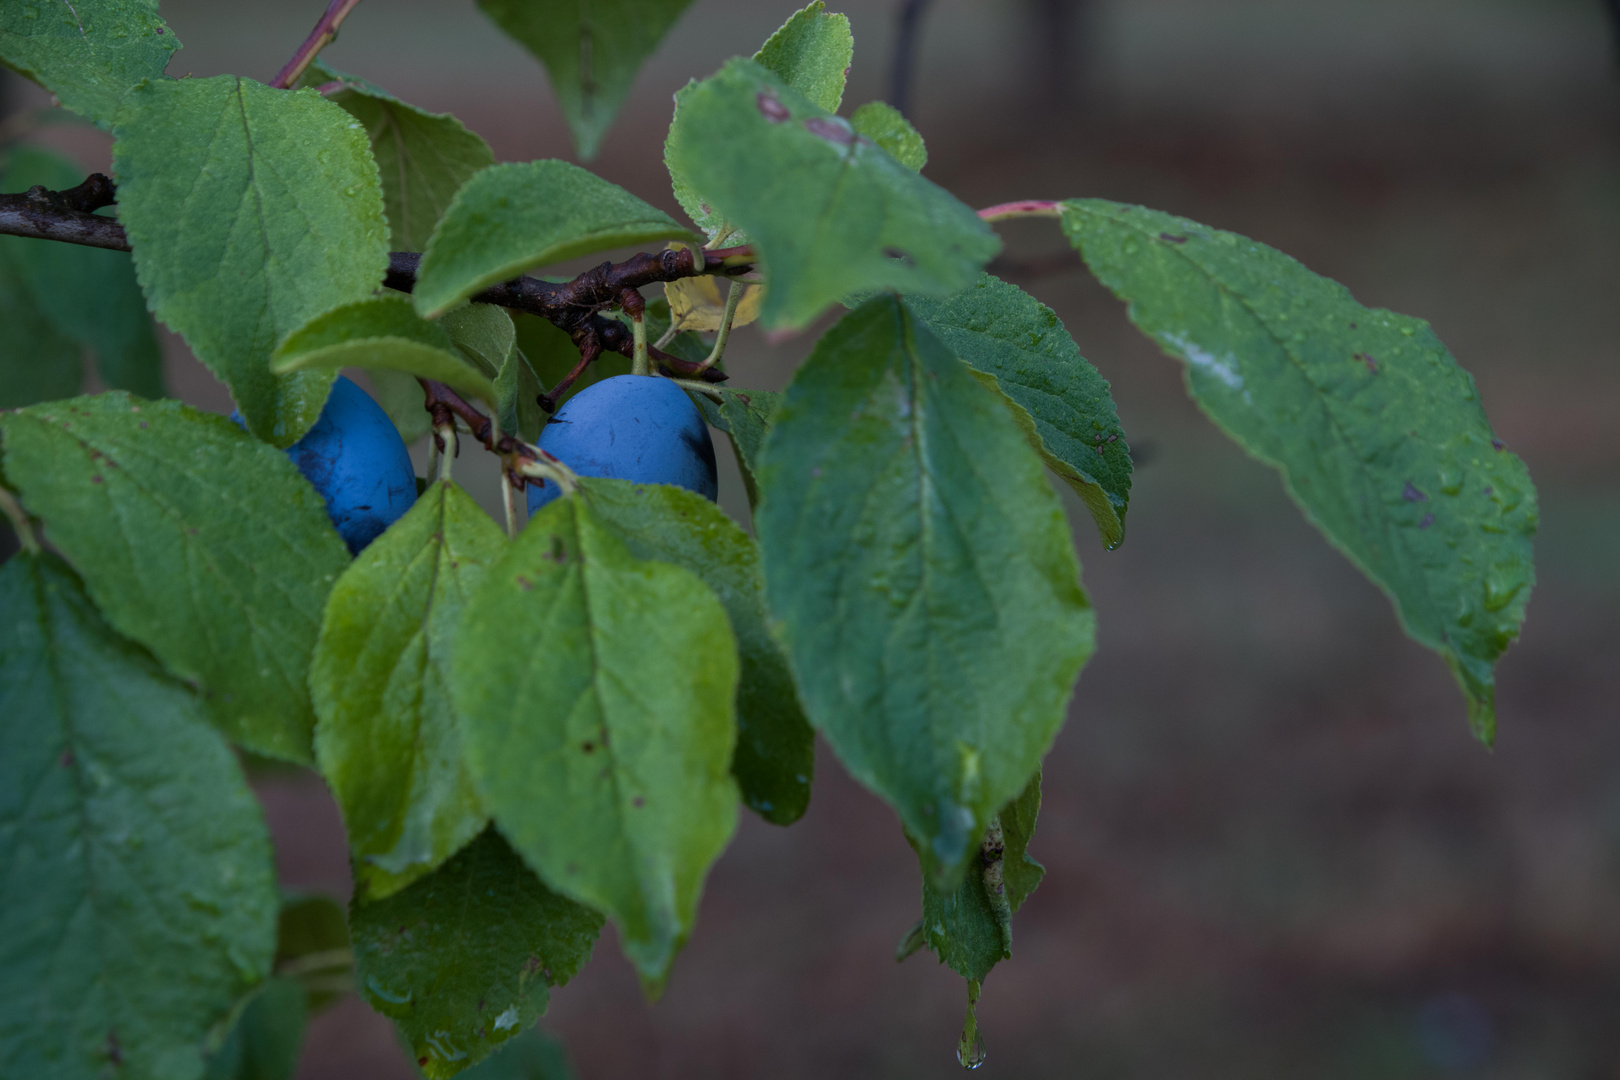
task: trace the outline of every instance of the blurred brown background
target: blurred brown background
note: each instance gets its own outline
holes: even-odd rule
[[[976,206],[1023,197],[1105,196],[1164,208],[1271,243],[1348,285],[1362,301],[1427,317],[1477,379],[1497,431],[1528,463],[1541,492],[1540,577],[1522,641],[1500,665],[1501,741],[1488,753],[1468,737],[1461,698],[1439,660],[1403,639],[1387,602],[1301,520],[1272,473],[1229,446],[1184,397],[1178,367],[1137,336],[1047,223],[1012,223],[1002,272],[1053,306],[1112,386],[1139,462],[1126,546],[1105,554],[1075,503],[1076,539],[1101,619],[1101,644],[1046,768],[1046,801],[1033,850],[1050,872],[1015,924],[1015,958],[992,973],[980,1011],[993,1074],[1005,1077],[1620,1078],[1620,95],[1603,2],[1575,0],[937,0],[922,12],[909,110],[932,151],[927,175]],[[565,1040],[584,1078],[951,1077],[963,984],[925,954],[897,967],[892,950],[919,910],[917,871],[892,814],[823,755],[811,812],[788,832],[746,819],[706,890],[698,928],[661,1003],[646,1005],[608,933],[585,974],[557,995],[542,1026]],[[572,154],[541,69],[462,0],[365,0],[327,57],[421,105],[456,112],[508,161]],[[660,152],[674,88],[757,46],[797,5],[791,0],[697,0],[647,68],[594,169],[675,213]],[[301,39],[323,4],[163,0],[163,11],[185,45],[170,74],[236,72],[267,80]],[[349,882],[337,813],[317,778],[293,774],[261,780],[286,882],[346,895]],[[314,1022],[302,1076],[385,1080],[414,1073],[383,1021],[352,999]],[[851,0],[857,48],[846,106],[889,94],[899,0]],[[727,357],[739,385],[780,387],[808,343],[771,348],[749,329]],[[187,399],[226,408],[220,389],[172,339],[171,382]],[[78,128],[45,135],[100,168],[106,141]],[[8,74],[13,107],[41,99]],[[721,501],[746,512],[733,468]]]

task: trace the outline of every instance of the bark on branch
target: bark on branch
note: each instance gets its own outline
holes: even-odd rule
[[[645,303],[638,290],[647,285],[712,273],[733,276],[751,271],[751,252],[744,247],[696,253],[690,249],[638,254],[618,264],[606,262],[561,284],[530,277],[517,278],[477,293],[470,299],[540,316],[569,334],[581,354],[581,364],[541,402],[549,409],[587,365],[607,351],[630,355],[633,350],[632,335],[623,323],[600,314],[617,306],[639,319]],[[38,186],[23,194],[0,194],[0,233],[128,252],[132,250],[123,226],[112,218],[96,215],[92,211],[116,204],[115,182],[98,172],[73,189],[55,192]],[[403,293],[413,291],[421,258],[419,253],[393,252],[384,284]],[[652,356],[669,375],[725,382],[725,373],[653,349]]]

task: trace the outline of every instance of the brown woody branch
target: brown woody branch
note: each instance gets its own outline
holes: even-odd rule
[[[567,282],[554,283],[523,276],[474,294],[472,301],[492,304],[542,317],[567,332],[581,353],[580,365],[539,401],[548,411],[586,367],[607,351],[631,356],[634,338],[624,323],[601,314],[617,306],[639,319],[646,304],[638,290],[646,285],[713,273],[734,276],[751,270],[752,252],[745,247],[702,252],[701,264],[692,248],[638,254],[620,263],[605,262]],[[128,252],[132,250],[124,227],[114,219],[92,213],[116,202],[115,182],[98,172],[73,189],[55,192],[37,186],[22,194],[0,194],[0,233]],[[403,292],[413,291],[421,258],[419,253],[393,252],[383,284]],[[725,373],[653,349],[652,356],[667,375],[725,382]]]

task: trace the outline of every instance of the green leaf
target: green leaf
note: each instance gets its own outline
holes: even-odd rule
[[[208,1060],[206,1080],[292,1080],[296,1071],[307,1025],[308,1003],[305,989],[295,980],[273,977],[252,994],[220,1048]]]
[[[0,418],[6,475],[30,511],[44,520],[50,541],[83,575],[90,593],[115,628],[153,651],[169,670],[201,691],[214,723],[249,750],[308,763],[313,716],[305,679],[327,593],[348,560],[347,549],[332,527],[323,501],[283,453],[246,435],[225,417],[205,414],[175,402],[142,402],[117,392],[28,408]]]
[[[736,643],[723,606],[695,574],[667,563],[636,560],[584,498],[565,496],[541,510],[472,597],[457,637],[451,679],[468,758],[485,805],[507,837],[550,886],[613,917],[624,949],[651,993],[661,987],[677,950],[690,934],[703,878],[736,827],[738,792],[728,770],[733,755],[738,667]]]
[[[951,892],[940,891],[926,873],[922,878],[923,916],[916,942],[926,945],[956,973],[970,980],[982,982],[998,961],[1011,958],[1011,918],[1044,876],[1044,867],[1026,854],[1040,804],[1040,775],[1039,770],[1020,795],[997,815],[961,883]],[[918,843],[908,835],[915,849]]]
[[[372,1006],[395,1021],[423,1072],[433,1080],[451,1076],[484,1059],[498,1046],[530,1026],[547,1008],[550,987],[566,984],[588,960],[602,925],[602,916],[547,889],[492,828],[433,873],[382,901],[353,904],[350,915],[358,980]]]
[[[390,243],[395,251],[421,251],[459,188],[478,171],[495,163],[495,157],[485,141],[449,113],[432,113],[406,103],[364,79],[336,71],[317,58],[304,79],[304,85],[319,86],[335,81],[342,84],[324,95],[363,124],[380,172],[385,211],[390,227]]]
[[[516,334],[512,318],[505,310],[495,305],[468,303],[445,314],[439,321],[463,355],[491,379],[497,378],[516,342]]]
[[[159,16],[154,0],[26,0],[10,0],[0,7],[0,61],[49,90],[65,106],[105,127],[112,121],[127,92],[145,79],[159,79],[180,42]]]
[[[553,89],[569,125],[580,158],[592,159],[631,88],[640,66],[653,52],[692,0],[477,0],[487,17],[546,65]]]
[[[323,311],[370,297],[387,270],[388,236],[376,166],[360,123],[312,90],[282,91],[231,75],[148,83],[131,92],[115,133],[114,162],[119,188],[118,216],[131,238],[138,276],[155,315],[185,338],[198,358],[227,384],[250,431],[280,447],[290,446],[316,422],[335,373],[324,369],[276,377],[267,365],[275,342]]]
[[[789,18],[767,41],[753,59],[819,108],[829,113],[836,113],[841,103],[848,71],[853,61],[854,42],[847,15],[826,12],[823,0],[815,0]]]
[[[1060,726],[1076,676],[1093,649],[1094,621],[1060,505],[1035,455],[1000,397],[986,388],[896,299],[880,296],[848,315],[826,334],[794,378],[766,440],[758,475],[761,497],[754,519],[764,557],[768,605],[789,655],[806,712],[853,775],[896,808],[906,829],[921,842],[925,867],[941,888],[954,888],[993,815],[1022,790]]]
[[[1054,312],[1017,287],[984,273],[975,285],[948,299],[908,298],[910,308],[957,357],[985,376],[985,381],[1006,396],[1021,427],[1051,469],[1073,489],[1091,513],[1106,545],[1111,549],[1122,543],[1131,482],[1131,459],[1107,381],[1083,357]]]
[[[531,444],[538,439],[548,420],[548,415],[538,402],[538,397],[545,389],[528,360],[519,349],[514,348],[509,353],[494,384],[500,402],[498,408],[501,431],[514,433]]]
[[[565,161],[546,160],[492,166],[472,178],[457,194],[430,239],[420,265],[413,296],[417,311],[429,318],[436,318],[467,297],[538,267],[607,249],[691,236],[688,231],[662,212],[613,184]]]
[[[692,395],[710,425],[726,433],[730,439],[747,491],[751,506],[757,506],[759,499],[756,477],[759,455],[767,432],[782,399],[779,392],[722,388],[716,388],[723,399],[718,403],[702,393]]]
[[[315,736],[317,760],[341,807],[355,867],[356,894],[368,900],[385,897],[437,867],[479,833],[487,821],[462,758],[458,724],[447,686],[452,635],[468,596],[508,545],[504,532],[458,487],[440,482],[431,486],[406,514],[358,557],[335,585],[328,600],[309,680],[318,719]]]
[[[914,172],[851,127],[849,122],[820,109],[759,64],[734,58],[713,78],[686,88],[681,95],[665,156],[673,175],[684,175],[709,207],[745,233],[759,254],[769,281],[762,320],[768,327],[803,327],[828,306],[853,293],[887,289],[943,297],[972,284],[981,266],[999,250],[999,240],[974,211]]]
[[[853,38],[846,15],[826,12],[823,0],[816,0],[786,20],[753,59],[821,109],[835,114],[842,100],[848,70],[853,59]],[[683,171],[670,161],[670,141],[666,141],[665,155],[676,197],[686,212],[703,230],[711,241],[724,234],[727,245],[745,244],[748,238],[704,202]],[[676,93],[676,109],[678,113],[690,86]]]
[[[224,741],[207,726],[198,700],[104,623],[70,569],[55,556],[22,553],[0,570],[0,867],[0,1075],[90,1080],[110,1074],[194,1080],[202,1074],[204,1038],[248,988],[268,973],[274,945],[276,901],[269,839],[258,807]]]
[[[634,557],[668,562],[693,572],[714,592],[725,608],[736,640],[741,668],[737,696],[737,743],[731,767],[746,805],[773,824],[788,825],[801,818],[808,805],[814,765],[814,736],[800,706],[786,658],[766,627],[758,549],[754,542],[713,503],[692,492],[669,485],[638,485],[616,480],[594,479],[582,482],[592,513],[615,529]]]
[[[271,371],[283,375],[312,370],[335,372],[344,367],[401,372],[439,381],[463,393],[493,403],[498,399],[492,381],[476,362],[466,357],[444,326],[419,318],[405,295],[387,293],[336,308],[317,316],[288,336],[272,355]]]
[[[851,122],[856,132],[874,141],[909,169],[920,172],[927,162],[928,154],[922,137],[897,109],[880,100],[861,105],[852,115]]]
[[[506,1043],[494,1054],[463,1075],[465,1080],[577,1080],[563,1045],[536,1028],[529,1028]]]
[[[0,399],[13,406],[74,395],[82,388],[78,345],[95,351],[100,377],[111,387],[154,398],[165,396],[162,357],[129,254],[75,245],[0,237],[0,305],[16,305],[0,325],[0,363],[17,377],[0,382]],[[0,190],[19,193],[39,184],[56,191],[82,182],[84,170],[66,159],[42,149],[24,148],[11,152],[0,180]],[[29,385],[51,377],[57,380],[51,393],[22,400]],[[39,319],[47,320],[54,332],[40,333]]]
[[[1391,597],[1408,636],[1441,653],[1464,690],[1472,729],[1488,745],[1495,736],[1494,662],[1517,636],[1534,579],[1532,540],[1538,520],[1536,492],[1523,463],[1495,438],[1470,377],[1422,320],[1360,305],[1347,290],[1270,247],[1169,214],[1098,200],[1065,203],[1063,227],[1095,275],[1127,303],[1131,320],[1172,355],[1185,360],[1188,392],[1219,426],[1255,457],[1280,469],[1288,492],[1327,538]]]

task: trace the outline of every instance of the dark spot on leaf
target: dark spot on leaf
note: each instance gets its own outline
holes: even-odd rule
[[[637,796],[632,799],[632,806],[635,808],[642,808],[645,804],[644,798],[640,796]]]
[[[1425,515],[1419,525],[1419,530],[1426,530],[1434,524],[1435,517],[1432,512]]]
[[[541,967],[541,961],[538,956],[532,955],[526,959],[524,966],[525,973],[531,975],[537,972]]]
[[[591,741],[587,741],[582,744],[581,749],[583,753],[589,754],[594,752],[595,748],[595,744]]]
[[[1349,323],[1349,329],[1356,330],[1359,326],[1354,322]]]
[[[1402,496],[1406,501],[1414,502],[1421,501],[1427,501],[1427,496],[1408,481],[1403,489]]]
[[[805,128],[817,136],[839,145],[847,146],[854,142],[855,134],[847,125],[835,119],[819,117],[811,117],[804,121]]]
[[[903,262],[909,268],[915,267],[915,260],[906,252],[902,250],[891,246],[884,249],[883,254],[888,258]]]
[[[100,484],[104,482],[102,477],[99,475],[93,475],[91,478],[91,482],[94,484]]]
[[[523,575],[518,575],[515,580],[518,585],[525,591],[531,590],[533,586],[532,582]]]
[[[1483,489],[1483,494],[1487,496],[1492,496],[1494,493],[1494,487],[1488,486]]]
[[[761,91],[757,96],[756,101],[758,109],[767,120],[773,123],[785,122],[791,118],[791,112],[775,96],[766,91]]]
[[[1505,449],[1505,443],[1499,439],[1494,438],[1490,441],[1494,450],[1501,451]]]
[[[1375,374],[1380,370],[1377,361],[1371,354],[1361,353],[1354,353],[1353,358],[1358,359],[1365,363],[1369,370]]]
[[[577,865],[570,863],[565,868],[565,872],[570,875],[577,874],[578,870]]]
[[[106,1038],[105,1051],[110,1063],[119,1068],[123,1063],[123,1056],[121,1046],[114,1030],[109,1030]]]
[[[418,1057],[417,1062],[419,1066],[424,1067],[429,1063],[429,1056]]]
[[[1184,235],[1177,235],[1161,232],[1158,238],[1169,243],[1182,244],[1188,242],[1188,237]]]

